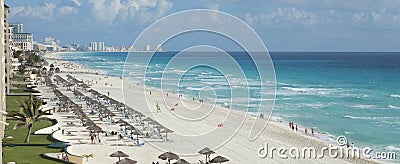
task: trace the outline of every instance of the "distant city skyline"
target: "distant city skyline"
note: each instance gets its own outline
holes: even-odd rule
[[[239,0],[230,1],[222,0],[197,0],[196,3],[184,1],[156,0],[141,1],[113,0],[108,1],[98,0],[37,0],[33,1],[27,0],[12,1],[6,0],[5,3],[10,6],[10,23],[24,23],[24,30],[31,32],[35,37],[36,41],[43,42],[45,37],[50,36],[57,38],[64,43],[75,43],[86,45],[93,41],[103,41],[108,45],[127,46],[131,45],[139,34],[150,24],[156,20],[172,13],[192,9],[212,9],[222,11],[235,16],[247,23],[258,33],[270,51],[400,51],[400,47],[396,44],[400,41],[400,1],[354,0],[350,1],[340,0],[327,0],[323,1],[313,0],[294,0],[249,1]],[[163,46],[165,50],[180,50],[179,44]],[[158,43],[150,46],[155,48]]]

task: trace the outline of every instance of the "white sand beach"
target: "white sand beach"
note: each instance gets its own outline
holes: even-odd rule
[[[243,112],[228,109],[194,101],[189,98],[181,98],[176,94],[170,93],[166,94],[159,90],[146,88],[142,85],[126,81],[118,77],[100,75],[79,65],[69,62],[57,60],[59,54],[47,54],[45,57],[48,63],[60,68],[62,72],[57,74],[66,80],[68,74],[86,83],[89,82],[91,88],[118,101],[122,102],[175,132],[166,134],[162,133],[164,139],[153,139],[141,138],[140,142],[145,144],[141,146],[134,146],[134,142],[127,139],[119,140],[117,135],[110,136],[100,133],[101,143],[92,144],[89,135],[89,131],[84,127],[80,126],[78,119],[73,119],[74,114],[70,112],[55,112],[53,117],[59,121],[56,127],[48,128],[49,132],[60,128],[52,136],[58,140],[71,143],[67,150],[71,154],[79,156],[93,154],[93,158],[84,159],[84,163],[90,164],[109,163],[115,163],[119,158],[109,157],[110,154],[119,150],[129,155],[129,159],[134,159],[139,163],[166,162],[156,157],[167,151],[172,151],[191,163],[199,163],[199,160],[204,160],[206,156],[196,153],[203,148],[208,146],[217,153],[211,155],[211,159],[219,155],[228,158],[230,163],[247,163],[251,164],[264,163],[376,163],[377,161],[366,159],[349,159],[329,157],[327,150],[323,158],[290,158],[284,159],[279,157],[276,149],[273,157],[261,158],[258,155],[259,148],[268,143],[269,148],[278,148],[283,147],[288,149],[294,147],[301,149],[305,147],[315,147],[318,156],[323,147],[328,147],[328,143],[322,142],[318,137],[318,131],[315,138],[310,133],[306,136],[302,126],[298,132],[293,132],[286,123],[270,121],[259,137],[252,141],[248,139],[255,117],[247,115]],[[82,100],[75,99],[73,93],[60,85],[58,89],[77,104],[81,104],[92,120],[105,131],[118,131],[121,126],[99,120],[98,115],[89,115],[90,110]],[[43,85],[39,87],[43,93],[43,97],[54,98],[55,96],[47,86]],[[123,119],[129,121],[115,110],[115,120]],[[76,89],[89,97],[89,92],[77,87]],[[157,112],[156,103],[160,105],[161,112]],[[258,122],[255,126],[262,126],[264,121]],[[132,125],[139,128],[140,126]]]

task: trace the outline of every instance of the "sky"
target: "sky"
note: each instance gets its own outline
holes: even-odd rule
[[[11,9],[9,23],[24,23],[24,32],[31,32],[37,42],[44,42],[44,37],[51,36],[65,44],[76,43],[87,45],[92,41],[104,41],[107,46],[116,45],[131,45],[143,30],[157,20],[173,13],[193,9],[211,9],[221,11],[233,15],[248,24],[260,37],[269,51],[396,51],[400,51],[400,0],[394,0],[182,0],[178,1],[172,0],[4,0]],[[176,50],[181,48],[177,45],[169,45],[163,49]],[[233,29],[236,27],[227,25],[227,28]]]

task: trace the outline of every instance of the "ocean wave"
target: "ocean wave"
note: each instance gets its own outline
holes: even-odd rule
[[[382,120],[380,121],[385,120],[394,120],[399,118],[397,117],[367,117],[359,116],[361,117],[357,116],[354,116],[346,115],[342,117],[345,118],[353,119],[364,120]]]
[[[400,98],[400,95],[396,94],[391,94],[391,98]]]
[[[368,98],[370,96],[366,95],[359,95],[355,98],[361,99],[359,98]]]
[[[389,151],[393,151],[400,152],[400,147],[397,147],[393,145],[389,145],[391,146],[386,146],[385,149]]]
[[[202,72],[199,74],[204,75],[208,75],[214,73],[212,72]]]
[[[315,103],[285,103],[281,104],[286,108],[284,110],[301,109],[307,108],[318,109],[327,107],[332,105],[332,103],[322,103],[319,102]]]
[[[305,94],[309,94],[322,95],[328,95],[336,91],[336,89],[326,88],[303,88],[287,87],[281,87],[282,89],[287,90],[293,92]]]
[[[203,90],[205,88],[199,88],[191,87],[187,87],[186,90],[199,91]]]
[[[391,105],[386,106],[391,109],[400,109],[400,107]]]
[[[377,118],[375,117],[360,117],[354,116],[346,115],[342,117],[345,118],[354,119],[369,120],[374,120]]]
[[[352,105],[348,107],[354,108],[363,109],[369,109],[378,108],[374,105],[360,104],[355,104],[357,105]]]

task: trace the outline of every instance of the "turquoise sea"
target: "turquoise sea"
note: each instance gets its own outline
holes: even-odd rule
[[[317,131],[326,133],[332,136],[344,135],[358,147],[365,146],[371,147],[378,151],[385,151],[396,152],[400,156],[400,53],[395,53],[313,52],[276,52],[271,54],[275,69],[277,93],[273,115],[273,119],[287,122],[292,121],[305,127],[314,127]],[[160,88],[163,77],[163,87],[170,91],[178,91],[186,95],[195,97],[199,96],[206,101],[213,99],[218,105],[225,106],[230,105],[232,109],[245,110],[248,106],[250,112],[255,112],[261,97],[260,91],[256,88],[260,85],[251,85],[253,81],[257,83],[257,72],[253,72],[253,63],[247,58],[242,58],[243,54],[238,52],[230,53],[245,71],[247,79],[236,78],[235,74],[224,75],[238,81],[251,84],[250,97],[235,97],[236,101],[232,101],[232,105],[228,103],[231,95],[229,91],[230,87],[226,82],[223,75],[215,69],[207,67],[198,67],[188,70],[180,68],[179,64],[163,70],[176,52],[159,52],[148,65],[142,62],[129,63],[129,80],[140,83],[145,82],[147,86]],[[65,53],[61,58],[81,64],[90,69],[98,70],[105,74],[116,76],[123,76],[125,60],[128,54],[124,52],[102,52],[80,53]],[[135,76],[135,68],[147,68],[146,78]],[[175,79],[169,79],[164,77],[173,77],[174,73],[181,76],[179,85],[172,83]],[[205,60],[224,61],[224,59],[213,58],[213,53],[209,52]],[[242,102],[240,98],[250,100],[249,104]],[[197,63],[189,58],[184,63]],[[150,55],[150,53],[137,52],[138,55]],[[212,92],[216,93],[216,97],[212,96]],[[207,91],[207,87],[213,89]]]

